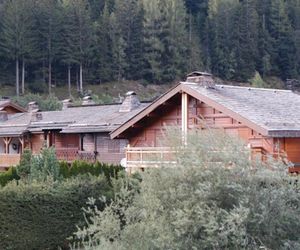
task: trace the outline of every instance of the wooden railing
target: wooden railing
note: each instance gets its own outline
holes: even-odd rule
[[[56,153],[57,159],[61,161],[72,162],[76,160],[81,160],[90,162],[94,162],[96,159],[95,153],[93,152],[83,151],[79,151],[78,148],[56,148]]]
[[[159,165],[157,164],[175,164],[176,162],[175,151],[172,149],[168,147],[132,147],[128,146],[127,148],[126,146],[126,168],[140,168],[155,167]]]
[[[20,154],[0,154],[0,168],[4,168],[4,169],[9,167],[11,166],[15,166],[19,164],[20,162],[20,158],[21,158]]]

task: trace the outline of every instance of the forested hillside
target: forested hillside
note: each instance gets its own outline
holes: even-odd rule
[[[230,80],[245,81],[253,77],[256,71],[263,77],[270,76],[278,76],[284,80],[288,78],[298,78],[300,73],[300,0],[0,0],[0,84],[16,84],[16,94],[24,93],[25,88],[44,88],[51,92],[51,85],[77,84],[78,90],[82,92],[86,83],[97,84],[109,81],[130,80],[142,80],[146,82],[161,84],[182,78],[184,74],[193,70],[206,70],[224,79]]]

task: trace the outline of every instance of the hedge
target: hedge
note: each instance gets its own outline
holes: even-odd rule
[[[123,169],[120,165],[112,165],[104,163],[97,162],[95,163],[90,163],[83,161],[74,161],[70,166],[65,162],[60,162],[60,173],[64,178],[68,178],[84,174],[90,174],[96,176],[98,176],[104,174],[109,182],[111,178],[115,178],[117,177],[119,172],[123,171],[124,167]]]
[[[60,182],[47,181],[46,183],[41,183],[35,182],[30,184],[12,182],[0,189],[0,239],[1,249],[10,250],[10,249],[17,250],[35,250],[58,249],[58,245],[63,248],[67,247],[70,243],[66,239],[76,231],[76,225],[84,225],[84,220],[82,207],[85,207],[88,197],[97,197],[105,196],[110,200],[113,194],[111,186],[103,175],[98,177],[92,176],[80,176],[75,178],[71,178]],[[103,208],[105,204],[98,201],[99,209]]]
[[[0,186],[4,186],[9,182],[13,180],[17,180],[19,179],[19,175],[18,177],[16,169],[15,167],[13,167],[9,168],[6,172],[1,172],[0,175]]]

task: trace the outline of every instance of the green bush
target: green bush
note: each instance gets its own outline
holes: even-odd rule
[[[13,100],[23,107],[27,108],[27,104],[32,101],[36,101],[42,111],[48,111],[61,110],[62,106],[62,104],[58,99],[58,98],[52,95],[46,97],[38,94],[29,94],[22,96],[18,97],[14,97]]]
[[[39,155],[35,155],[31,157],[31,164],[29,177],[31,181],[34,180],[40,181],[44,181],[49,177],[53,178],[54,180],[58,180],[60,176],[60,172],[59,163],[56,156],[55,149],[51,147],[52,148],[43,148],[40,154]]]
[[[298,183],[299,177],[290,177],[287,173],[287,168],[281,162],[271,161],[266,163],[250,161],[250,152],[242,143],[233,138],[221,133],[198,131],[188,138],[186,147],[182,147],[180,143],[181,139],[178,135],[172,138],[174,149],[177,153],[177,165],[161,165],[160,169],[155,168],[141,173],[142,181],[138,190],[132,198],[132,190],[125,184],[116,195],[116,199],[101,212],[96,209],[89,209],[85,212],[92,218],[87,221],[87,225],[76,233],[77,237],[85,243],[85,249],[119,249],[212,249],[300,249],[300,191]]]
[[[119,173],[123,171],[123,168],[119,165],[112,165],[98,162],[94,163],[91,163],[83,161],[74,161],[70,166],[65,162],[63,161],[59,163],[60,173],[64,178],[68,178],[84,174],[89,174],[97,176],[104,174],[109,182],[111,178],[117,178]]]
[[[79,176],[81,177],[71,178],[61,182],[54,182],[48,179],[45,183],[37,182],[27,183],[21,182],[17,185],[16,183],[12,182],[0,189],[0,249],[27,250],[35,250],[58,249],[58,246],[65,247],[70,243],[66,240],[76,229],[76,225],[82,226],[84,222],[82,207],[86,204],[88,197],[100,197],[105,196],[107,200],[111,199],[113,195],[112,189],[104,176],[94,177],[96,176]],[[104,205],[103,201],[98,201],[97,205],[101,210]]]
[[[19,165],[17,167],[17,172],[21,179],[22,178],[27,178],[29,176],[31,168],[32,160],[32,154],[31,150],[27,149],[25,149],[21,157],[21,159]]]
[[[4,186],[8,183],[13,180],[18,180],[19,178],[19,176],[18,175],[15,167],[13,167],[9,168],[6,172],[0,173],[0,186]]]

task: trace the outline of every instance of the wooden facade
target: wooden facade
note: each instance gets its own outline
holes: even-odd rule
[[[173,126],[180,127],[184,135],[190,129],[220,129],[229,135],[236,136],[242,139],[256,157],[260,157],[263,160],[270,156],[277,158],[280,157],[286,162],[291,162],[294,166],[289,168],[289,172],[300,172],[300,137],[274,137],[263,134],[263,130],[251,122],[239,117],[231,111],[225,113],[223,107],[205,98],[199,98],[191,91],[185,92],[185,87],[181,84],[156,101],[157,105],[151,106],[130,121],[122,126],[112,133],[112,138],[128,138],[130,146],[126,152],[127,163],[129,167],[134,167],[134,162],[139,162],[145,165],[148,155],[152,155],[161,156],[161,148],[163,139],[162,135],[167,126]],[[152,166],[152,161],[150,157],[149,161]]]

